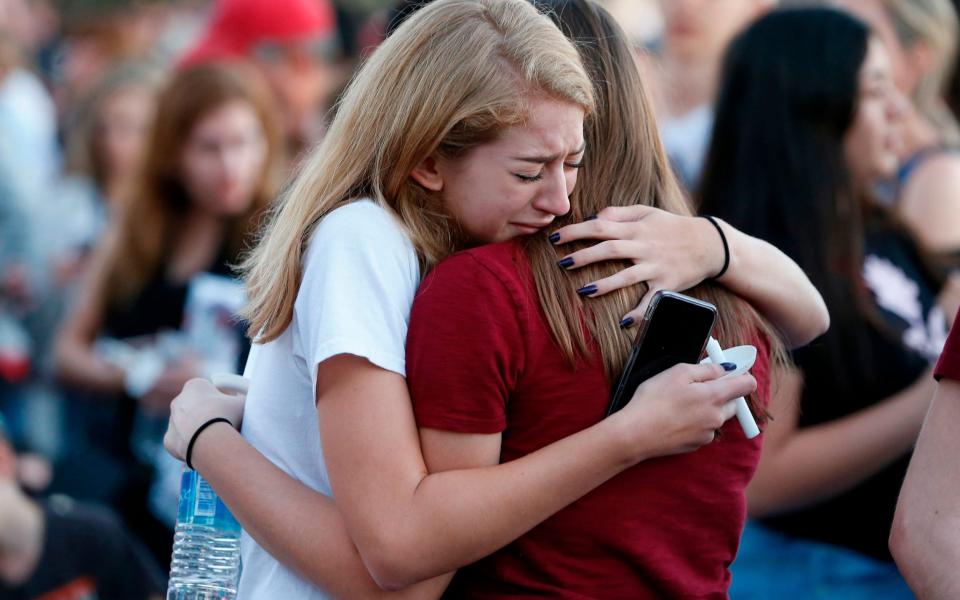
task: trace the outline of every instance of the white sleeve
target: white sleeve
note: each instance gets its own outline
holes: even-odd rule
[[[323,219],[312,237],[307,253],[302,280],[294,308],[294,353],[307,363],[315,391],[317,365],[331,356],[346,353],[365,358],[375,365],[405,376],[405,343],[411,307],[419,280],[418,260],[410,240],[386,210],[368,201],[360,201],[338,209]]]

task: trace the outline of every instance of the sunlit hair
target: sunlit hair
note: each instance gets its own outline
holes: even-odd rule
[[[251,106],[258,118],[267,146],[266,159],[254,190],[254,198],[246,214],[229,220],[228,251],[236,256],[254,232],[265,208],[275,195],[282,165],[280,138],[272,94],[266,84],[252,68],[240,63],[208,63],[177,72],[161,93],[158,100],[156,114],[144,153],[142,168],[129,195],[121,200],[113,233],[114,243],[110,250],[103,297],[111,304],[121,304],[132,299],[167,259],[177,232],[191,208],[192,203],[181,177],[183,152],[190,135],[201,120],[230,103],[243,102]]]
[[[571,202],[571,213],[555,221],[555,227],[577,222],[610,206],[649,205],[682,215],[693,215],[693,210],[681,192],[661,142],[651,104],[625,35],[607,10],[588,0],[557,0],[541,4],[579,48],[583,62],[595,85],[596,111],[586,120],[585,135],[588,148]],[[613,382],[626,361],[636,329],[620,330],[618,320],[636,305],[649,288],[644,284],[631,286],[598,298],[583,300],[575,290],[586,284],[611,275],[632,264],[626,261],[598,263],[569,272],[557,268],[558,249],[540,236],[531,236],[525,244],[537,283],[540,301],[555,340],[570,360],[590,354],[591,348],[583,324],[600,353],[608,376]],[[716,304],[719,313],[718,326],[713,335],[726,347],[743,344],[756,344],[758,334],[769,338],[774,359],[784,360],[782,342],[764,320],[745,302],[719,285],[704,283],[686,293]],[[565,244],[561,251],[566,254],[596,242]],[[754,414],[762,418],[766,412],[753,405]],[[720,250],[719,236],[715,246]]]
[[[158,69],[148,64],[136,62],[122,64],[112,69],[96,83],[69,118],[66,137],[66,170],[70,173],[87,175],[101,188],[106,184],[108,177],[100,132],[104,126],[102,113],[106,102],[114,96],[129,90],[140,89],[153,96],[157,94],[162,83],[162,78]]]
[[[262,240],[243,265],[251,301],[247,311],[251,334],[266,342],[280,335],[290,322],[301,277],[303,252],[318,221],[334,209],[360,198],[368,198],[397,215],[409,234],[420,259],[423,272],[457,248],[459,240],[455,224],[447,217],[438,194],[429,193],[408,177],[415,166],[434,151],[445,157],[458,157],[480,144],[493,140],[502,129],[525,121],[531,99],[540,94],[575,104],[589,111],[592,107],[591,86],[574,48],[551,22],[524,0],[439,0],[408,18],[371,56],[348,87],[325,139],[311,154],[272,215]]]
[[[958,46],[958,19],[956,11],[950,0],[881,0],[901,44],[908,52],[917,42],[927,46],[933,58],[932,65],[919,81],[912,95],[913,103],[921,114],[938,127],[946,142],[960,142],[960,129],[955,118],[949,110],[944,100],[947,90],[948,81],[956,64],[956,57]]]

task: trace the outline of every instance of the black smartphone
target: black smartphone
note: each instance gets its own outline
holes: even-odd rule
[[[607,416],[617,411],[629,402],[637,388],[646,380],[680,363],[694,364],[698,362],[710,337],[716,318],[717,308],[709,303],[675,292],[659,291],[654,295],[641,322],[630,356],[614,390],[613,398],[608,410]]]

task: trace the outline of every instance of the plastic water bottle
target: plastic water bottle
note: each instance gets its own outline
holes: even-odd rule
[[[182,476],[171,566],[166,600],[230,600],[236,597],[240,573],[240,542],[241,528],[238,522],[208,483],[196,471],[185,469]],[[212,378],[215,385],[223,392],[247,393],[247,381],[238,375],[219,375]]]

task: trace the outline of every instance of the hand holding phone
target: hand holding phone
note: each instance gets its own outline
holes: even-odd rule
[[[608,416],[620,409],[630,400],[641,383],[677,364],[684,363],[697,364],[709,338],[716,318],[716,308],[711,304],[674,292],[658,291],[652,299],[642,321],[629,358],[615,389],[612,401],[607,412]]]

